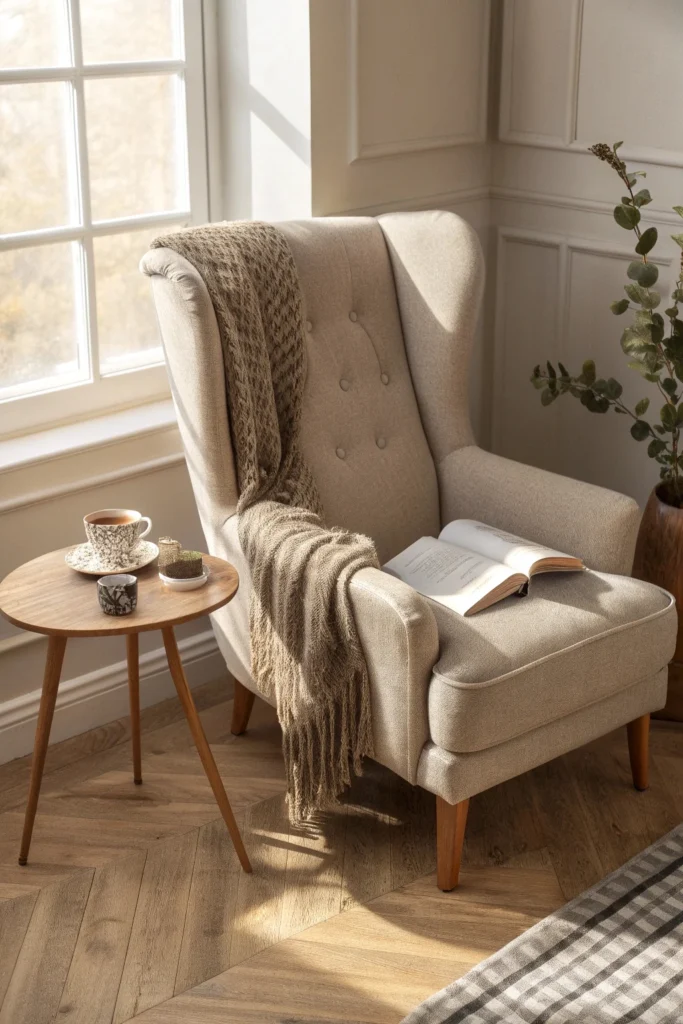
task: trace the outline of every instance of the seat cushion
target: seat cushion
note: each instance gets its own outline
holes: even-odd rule
[[[438,746],[453,752],[470,752],[489,748],[598,702],[658,672],[673,656],[678,623],[673,598],[661,588],[627,577],[588,571],[576,574],[539,576],[532,580],[527,598],[513,597],[466,619],[432,602],[440,633],[440,657],[434,669],[428,697],[430,736]]]

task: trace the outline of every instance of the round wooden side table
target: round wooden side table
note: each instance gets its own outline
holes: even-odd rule
[[[65,564],[64,557],[69,547],[39,557],[12,571],[0,584],[0,611],[14,625],[49,637],[31,772],[29,795],[18,863],[24,866],[27,862],[67,638],[71,637],[126,636],[133,755],[134,783],[142,784],[141,759],[138,646],[140,632],[159,629],[162,634],[170,671],[207,777],[243,869],[250,873],[251,866],[225,790],[197,711],[182,665],[173,626],[198,618],[227,604],[238,590],[239,581],[236,568],[220,558],[204,555],[204,563],[210,570],[209,582],[193,591],[171,591],[159,580],[157,567],[150,565],[138,572],[138,605],[132,614],[117,617],[105,615],[99,606],[96,578],[77,573]]]

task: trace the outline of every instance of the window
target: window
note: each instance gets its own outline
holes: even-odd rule
[[[138,272],[138,262],[153,236],[180,225],[208,219],[201,10],[200,0],[0,0],[0,432],[17,432],[167,395],[167,384],[148,280]]]

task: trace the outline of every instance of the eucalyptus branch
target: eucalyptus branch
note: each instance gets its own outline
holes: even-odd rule
[[[619,226],[633,233],[636,239],[635,257],[627,267],[628,283],[623,287],[627,297],[612,302],[611,309],[615,315],[631,314],[632,320],[621,335],[621,348],[630,359],[629,368],[636,370],[648,383],[655,385],[662,404],[659,410],[659,422],[651,423],[643,418],[650,404],[649,397],[641,398],[632,410],[622,399],[623,386],[615,379],[597,379],[593,360],[584,362],[581,374],[573,377],[560,362],[558,371],[547,362],[547,373],[536,366],[530,380],[541,392],[542,404],[549,405],[566,392],[577,398],[592,413],[606,413],[610,408],[631,418],[631,435],[638,441],[649,440],[647,454],[659,464],[665,500],[679,507],[683,506],[683,457],[679,452],[683,422],[683,318],[679,318],[679,303],[683,303],[683,251],[680,260],[678,276],[673,289],[671,306],[662,313],[657,312],[662,297],[655,288],[659,275],[658,265],[649,256],[659,239],[655,226],[642,227],[642,210],[653,200],[647,188],[635,190],[639,178],[646,176],[644,171],[630,172],[618,153],[620,142],[610,146],[601,142],[589,148],[592,153],[613,168],[628,192],[614,209],[614,219]],[[671,237],[683,249],[683,233]],[[673,208],[683,219],[683,205]]]
[[[653,427],[639,416],[619,399],[611,397],[600,389],[596,391],[593,385],[583,383],[579,377],[564,376],[554,377],[543,373],[539,368],[539,374],[534,373],[533,381],[542,381],[549,386],[566,383],[568,390],[572,387],[581,392],[589,393],[597,400],[603,399],[621,413],[630,416],[635,422],[644,422],[648,426],[649,434],[656,440],[658,436]]]

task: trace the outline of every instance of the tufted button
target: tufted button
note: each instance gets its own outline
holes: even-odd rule
[[[307,320],[305,324],[306,330],[306,331],[310,333],[313,329],[313,325],[311,321]]]
[[[386,386],[389,382],[389,375],[385,373],[382,373],[380,378],[382,383]]]
[[[338,458],[343,459],[346,457],[346,453],[344,449],[340,447],[339,446],[336,450],[336,454]]]
[[[376,443],[378,448],[383,449],[386,447],[386,440],[384,437],[381,437],[377,438]]]
[[[341,378],[339,383],[342,390],[346,392],[350,389],[350,383],[347,379],[343,378]]]
[[[354,310],[349,313],[349,318],[352,322],[356,322],[358,318],[357,314]]]

